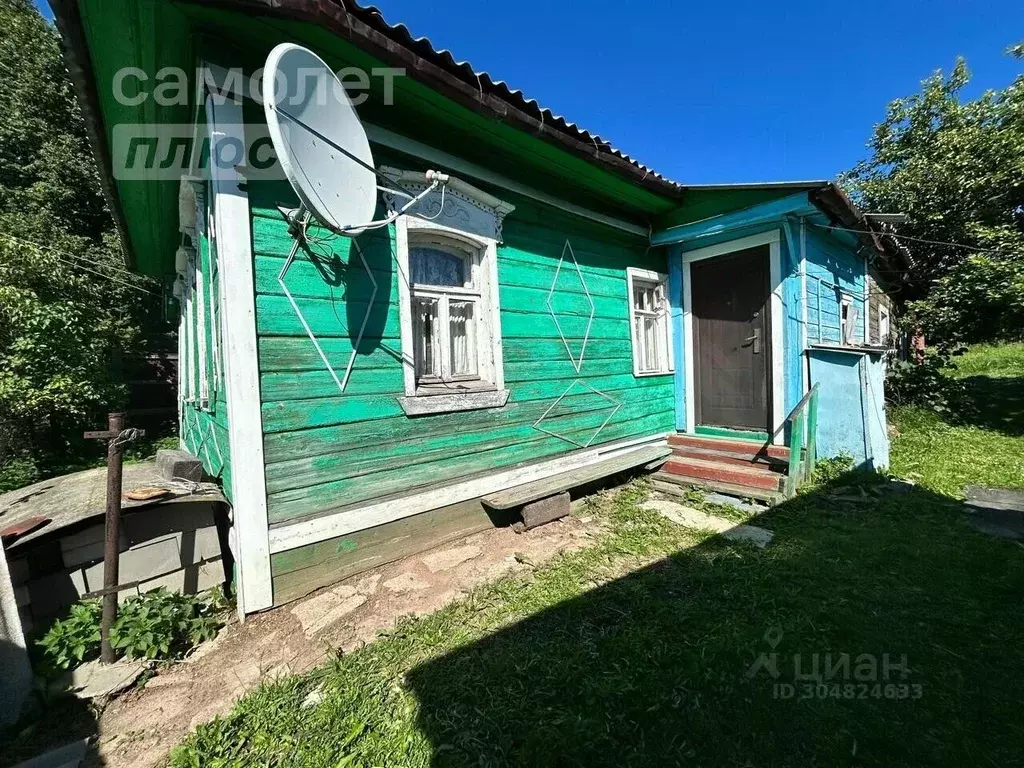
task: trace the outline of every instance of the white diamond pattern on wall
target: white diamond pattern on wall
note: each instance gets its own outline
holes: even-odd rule
[[[595,312],[595,306],[569,240],[567,239],[550,288],[546,300],[546,305],[553,319],[570,361],[578,375],[581,371],[587,344],[592,326]],[[582,448],[586,448],[593,444],[599,435],[622,406],[622,403],[578,378],[573,380],[565,390],[543,413],[532,425],[534,429]],[[552,412],[576,387],[580,387],[594,394],[608,402],[610,410],[607,416],[585,442],[557,432],[542,425]],[[587,324],[578,357],[574,357],[562,326],[552,305],[552,300],[568,252],[590,308]]]
[[[378,285],[369,267],[362,250],[354,238],[351,242],[373,287],[357,336],[353,343],[353,348],[343,378],[340,379],[334,369],[288,288],[285,282],[285,277],[292,262],[291,258],[286,262],[278,277],[278,281],[302,326],[341,393],[344,393],[351,375],[358,350],[362,342],[364,332],[378,292]]]
[[[551,315],[570,360],[577,373],[579,373],[583,364],[586,347],[593,322],[595,306],[568,238],[563,247],[563,251],[545,302],[548,310]],[[590,311],[584,336],[580,349],[578,358],[573,356],[568,340],[565,335],[563,328],[552,305],[552,299],[555,294],[558,280],[565,261],[566,251],[570,255],[582,288],[590,307]]]
[[[623,405],[607,394],[591,386],[580,379],[574,379],[567,388],[545,411],[533,425],[535,429],[583,448],[589,447],[596,439],[615,414]],[[540,425],[558,405],[578,385],[609,402],[610,412],[585,443],[574,438],[559,433]]]

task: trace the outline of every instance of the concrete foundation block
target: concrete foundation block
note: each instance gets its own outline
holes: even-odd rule
[[[564,492],[524,505],[521,512],[524,527],[528,530],[569,515],[571,510],[570,503],[570,496],[568,492]]]
[[[180,450],[161,449],[157,452],[156,463],[157,470],[160,476],[168,480],[178,479],[196,482],[203,482],[204,474],[200,460],[186,451]]]

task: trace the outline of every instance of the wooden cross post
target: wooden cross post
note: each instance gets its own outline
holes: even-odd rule
[[[101,663],[108,664],[115,662],[115,655],[110,640],[111,629],[117,617],[119,565],[119,533],[121,506],[123,457],[124,445],[144,433],[140,430],[125,431],[126,415],[122,412],[108,414],[108,429],[104,431],[89,431],[84,434],[85,439],[104,439],[108,441],[108,455],[105,530],[103,598],[101,629]]]

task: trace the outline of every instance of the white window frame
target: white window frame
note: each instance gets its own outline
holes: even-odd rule
[[[427,396],[446,386],[462,383],[468,386],[472,383],[481,388],[494,388],[494,370],[490,338],[482,338],[481,330],[490,335],[494,329],[484,326],[487,309],[484,293],[483,263],[486,259],[480,242],[457,232],[438,232],[414,226],[405,233],[410,249],[421,243],[446,253],[450,253],[464,262],[464,282],[462,286],[435,286],[427,284],[412,284],[411,253],[410,258],[410,301],[421,298],[437,302],[436,358],[439,373],[435,376],[425,376],[414,368],[416,396]],[[450,302],[464,300],[474,305],[476,374],[453,374],[450,350]],[[414,346],[419,339],[414,337]]]
[[[504,380],[497,267],[497,246],[500,240],[501,220],[513,207],[456,179],[448,184],[446,213],[466,204],[475,206],[474,215],[492,219],[487,227],[476,226],[463,228],[409,215],[400,217],[395,224],[396,254],[399,276],[399,309],[405,396],[398,399],[407,416],[479,409],[505,406],[509,395]],[[433,293],[429,287],[412,289],[409,245],[420,239],[435,239],[443,245],[447,241],[471,253],[471,287],[460,289],[476,301],[479,308],[476,331],[479,376],[462,382],[452,380],[419,387],[416,374],[412,302],[413,295],[426,296]],[[401,172],[398,183],[407,184],[424,175]],[[453,295],[460,292],[459,288],[445,287],[437,290]],[[459,221],[459,216],[446,215],[442,221]],[[487,230],[496,236],[489,238]],[[439,317],[441,324],[448,321]]]
[[[891,314],[887,306],[880,302],[877,306],[878,312],[878,334],[880,346],[888,346],[890,341],[891,327]]]
[[[672,327],[668,288],[668,275],[654,271],[627,267],[627,295],[633,358],[633,373],[635,377],[642,377],[672,375],[674,371],[674,356]],[[663,305],[659,315],[660,331],[664,338],[664,342],[659,348],[659,370],[641,370],[640,361],[641,348],[636,329],[636,319],[638,312],[634,304],[634,287],[637,282],[656,285],[663,295]]]
[[[852,345],[857,342],[851,337],[856,328],[856,315],[855,306],[852,296],[842,292],[840,300],[839,323],[839,343],[842,345]]]

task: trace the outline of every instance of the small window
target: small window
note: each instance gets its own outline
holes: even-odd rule
[[[399,276],[399,310],[402,351],[404,395],[397,400],[408,417],[506,406],[510,393],[504,382],[497,266],[497,252],[503,219],[514,207],[452,176],[444,193],[432,191],[418,209],[400,217],[395,224],[395,255]],[[424,174],[385,168],[387,176],[414,193],[425,188]],[[385,202],[394,213],[403,200],[385,192]]]
[[[857,310],[850,295],[842,293],[841,302],[840,343],[847,345],[855,344],[857,340],[855,336],[856,332],[857,314]]]
[[[878,324],[879,344],[884,346],[888,344],[891,330],[890,325],[890,315],[888,309],[883,306],[879,306]]]
[[[667,295],[667,277],[658,273],[630,268],[627,272],[629,293],[631,305],[631,330],[634,360],[634,374],[638,376],[670,373],[674,371],[669,306]]]

